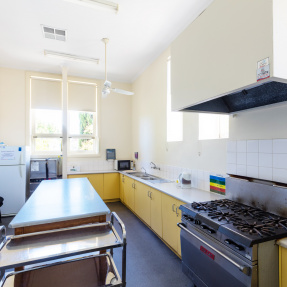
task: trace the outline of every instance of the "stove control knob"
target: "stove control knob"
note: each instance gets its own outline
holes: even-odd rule
[[[197,220],[194,221],[196,225],[200,225],[201,224],[200,220],[195,219]]]
[[[202,225],[199,226],[203,229],[207,229],[207,226],[202,224]]]
[[[240,251],[244,250],[244,247],[240,245],[236,244],[235,246],[235,250],[236,249]]]
[[[209,227],[208,232],[211,234],[215,233],[215,230],[214,230],[210,228]]]
[[[232,244],[232,241],[228,239],[227,238],[224,242],[227,244]]]
[[[183,214],[183,219],[188,220],[190,218],[188,216],[184,215]]]

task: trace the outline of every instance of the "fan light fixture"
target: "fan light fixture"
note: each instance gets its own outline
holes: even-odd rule
[[[76,4],[78,4],[92,8],[96,8],[94,9],[101,8],[111,10],[118,12],[119,8],[119,5],[116,3],[104,0],[66,0],[64,1],[70,2]]]
[[[60,59],[76,61],[85,62],[90,62],[98,64],[99,63],[99,59],[85,57],[69,54],[68,54],[57,52],[46,50],[44,50],[44,55],[52,58],[56,58]]]

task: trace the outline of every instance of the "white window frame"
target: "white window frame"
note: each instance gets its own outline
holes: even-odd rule
[[[166,112],[166,141],[169,142],[179,142],[183,141],[183,116],[182,112],[173,112],[171,109],[171,57],[168,57],[167,62],[167,96],[166,101],[167,99]],[[173,122],[175,121],[177,122],[177,126],[172,126],[171,123]]]
[[[98,155],[99,153],[99,145],[98,130],[97,125],[98,127],[97,118],[98,120],[97,113],[98,112],[93,112],[93,134],[89,135],[73,134],[69,133],[70,121],[70,111],[72,111],[73,110],[68,110],[68,129],[67,127],[68,135],[68,155],[72,156],[79,155]],[[94,147],[93,151],[84,151],[86,150],[80,151],[71,151],[70,146],[70,139],[74,139],[94,139]],[[86,111],[78,111],[81,112],[88,112]]]
[[[229,115],[216,114],[206,113],[199,113],[198,116],[198,128],[199,130],[198,135],[198,139],[201,140],[205,140],[224,139],[229,138]],[[214,124],[215,122],[216,117],[218,122],[217,124],[217,128],[218,132],[216,133],[217,134],[212,136],[210,135],[214,133],[212,132],[207,130],[205,131],[205,135],[209,132],[209,136],[204,136],[203,135],[200,130],[203,128],[204,128],[201,123],[205,116],[210,117],[212,114],[214,117],[213,121],[212,119],[212,124]],[[228,130],[222,131],[221,121],[223,120],[223,116],[228,118],[227,129]],[[210,128],[214,127],[215,126],[211,125]],[[204,127],[207,129],[208,129],[208,127]]]

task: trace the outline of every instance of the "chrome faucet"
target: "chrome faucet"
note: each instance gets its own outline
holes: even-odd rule
[[[146,175],[146,169],[143,167],[140,168],[143,169]]]
[[[152,169],[156,169],[160,170],[160,167],[158,167],[152,162],[149,164],[154,166],[151,166]]]

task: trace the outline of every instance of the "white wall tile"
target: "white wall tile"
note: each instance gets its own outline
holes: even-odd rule
[[[259,153],[272,153],[272,140],[259,140]]]
[[[227,155],[227,163],[236,163],[237,154],[232,152],[228,152]]]
[[[287,169],[279,169],[273,168],[273,180],[278,182],[287,183]]]
[[[236,165],[237,164],[227,164],[227,173],[230,174],[237,174]]]
[[[287,139],[274,139],[273,142],[273,153],[280,154],[287,153]]]
[[[238,151],[237,156],[237,158],[236,162],[238,166],[238,164],[241,165],[246,165],[247,158],[247,154],[242,152],[243,153],[239,153]]]
[[[237,141],[237,154],[238,152],[242,153],[246,153],[247,149],[247,147],[246,140],[242,141]]]
[[[247,169],[246,174],[248,177],[252,177],[257,178],[259,177],[259,170],[258,166],[247,166]]]
[[[257,166],[258,168],[259,158],[259,154],[257,153],[247,153],[247,165],[252,166]]]
[[[287,169],[287,154],[273,154],[273,168],[280,168]]]
[[[259,167],[259,178],[261,179],[268,180],[272,180],[272,176],[273,172],[272,173],[272,168],[266,167]]]
[[[238,165],[237,163],[236,167],[237,173],[236,173],[237,175],[246,176],[246,171],[247,173],[246,169],[247,171],[246,165]]]
[[[259,149],[259,141],[257,140],[247,140],[247,153],[258,153]]]
[[[236,141],[228,141],[227,144],[227,152],[236,152],[237,151],[236,146]]]
[[[272,161],[273,161],[272,156],[272,154],[270,153],[259,153],[259,166],[262,167],[271,167],[273,166]]]

